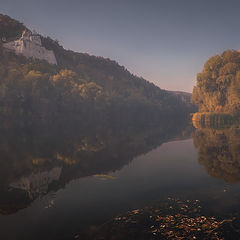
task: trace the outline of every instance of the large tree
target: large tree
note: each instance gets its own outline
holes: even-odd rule
[[[238,113],[240,110],[240,55],[239,51],[228,50],[219,55],[210,58],[204,65],[203,71],[197,75],[197,83],[193,90],[192,102],[199,106],[199,112],[219,112]]]

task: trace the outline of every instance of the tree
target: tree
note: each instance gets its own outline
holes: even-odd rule
[[[197,74],[197,83],[193,90],[192,98],[192,102],[198,106],[200,112],[226,112],[235,113],[240,112],[240,103],[239,105],[240,97],[240,79],[240,75],[239,71],[240,67],[240,53],[232,50],[228,50],[219,55],[210,58],[205,64],[202,72]]]

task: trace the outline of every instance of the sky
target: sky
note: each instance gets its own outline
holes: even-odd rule
[[[127,68],[132,73],[158,85],[161,89],[184,91],[191,92],[196,80],[196,74],[202,70],[205,61],[211,56],[222,53],[226,49],[240,49],[240,0],[235,0],[0,0],[0,12],[18,20],[23,23],[29,28],[41,34],[58,40],[64,48],[93,55],[106,57],[116,61]]]

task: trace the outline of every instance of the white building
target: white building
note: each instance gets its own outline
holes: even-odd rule
[[[6,49],[14,51],[17,54],[21,54],[26,57],[28,58],[32,58],[41,60],[45,60],[49,63],[58,65],[57,64],[56,58],[54,52],[51,50],[47,50],[46,48],[42,46],[41,39],[40,35],[36,34],[37,33],[32,33],[25,30],[22,34],[22,37],[18,40],[5,43],[3,45]]]

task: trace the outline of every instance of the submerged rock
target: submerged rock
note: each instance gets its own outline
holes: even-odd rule
[[[201,206],[199,200],[183,200],[168,198],[168,200],[161,202],[155,206],[147,207],[140,209],[135,209],[126,213],[126,214],[118,216],[91,232],[88,239],[100,240],[101,239],[109,240],[136,239],[140,240],[155,239],[195,239],[206,240],[213,239],[211,240],[226,239],[240,239],[240,227],[239,222],[236,218],[222,219],[212,216],[206,216],[201,213]]]

